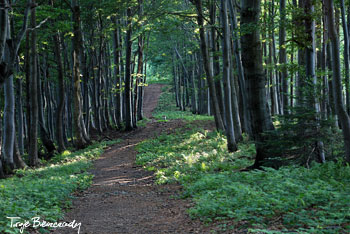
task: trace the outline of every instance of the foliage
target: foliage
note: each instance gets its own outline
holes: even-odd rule
[[[276,167],[290,163],[306,165],[315,160],[319,162],[317,142],[322,141],[325,147],[326,160],[331,160],[338,157],[343,157],[344,153],[342,136],[340,131],[334,127],[334,119],[325,120],[321,120],[321,117],[317,114],[303,107],[294,107],[291,114],[275,116],[275,125],[276,129],[273,131],[265,133],[267,141],[266,142],[266,147],[269,151],[270,157],[266,159],[265,166],[268,166],[272,164]]]
[[[147,83],[150,84],[164,84],[169,85],[170,83],[170,78],[166,76],[162,75],[158,74],[160,73],[156,73],[152,75],[151,75],[148,80]],[[152,71],[152,69],[149,70],[151,70],[151,74],[156,71]]]
[[[93,176],[86,171],[92,166],[91,160],[103,153],[103,149],[108,145],[115,144],[117,141],[109,141],[107,142],[97,143],[86,148],[72,153],[67,151],[55,156],[46,166],[35,170],[31,169],[23,170],[18,170],[14,176],[5,180],[0,180],[0,233],[19,233],[19,229],[10,228],[10,220],[5,217],[20,217],[24,220],[30,220],[31,218],[39,216],[47,221],[57,221],[63,217],[63,209],[68,208],[71,204],[72,192],[85,189],[91,184]]]
[[[350,192],[348,184],[350,180],[350,166],[344,167],[342,162],[330,162],[323,164],[313,164],[311,169],[293,166],[283,167],[278,170],[267,168],[263,170],[244,172],[238,170],[252,163],[251,157],[254,153],[254,146],[246,142],[239,144],[239,151],[229,154],[226,150],[225,145],[226,139],[222,134],[202,129],[190,123],[185,129],[179,130],[173,135],[162,135],[155,139],[145,141],[138,145],[137,163],[145,166],[156,173],[158,183],[179,182],[185,186],[184,196],[191,197],[195,200],[196,205],[189,211],[192,217],[198,217],[206,221],[219,220],[233,217],[235,221],[245,221],[246,225],[241,227],[269,228],[269,224],[277,223],[280,229],[295,230],[316,233],[338,233],[342,231],[350,231],[349,220],[350,208],[347,197]]]
[[[145,117],[143,119],[137,122],[137,126],[140,127],[146,127],[147,123],[150,122],[150,119],[149,119]]]
[[[171,92],[171,87],[167,86],[165,86],[162,91],[163,91],[159,99],[157,107],[153,113],[153,115],[156,119],[163,120],[179,119],[183,119],[187,121],[200,120],[213,120],[212,116],[203,115],[199,115],[193,114],[189,111],[180,111],[178,107],[174,104],[175,97],[173,92]]]
[[[248,171],[240,170],[252,164],[255,153],[255,147],[251,142],[245,141],[238,144],[239,150],[234,153],[228,153],[226,149],[226,140],[223,133],[207,130],[212,121],[188,121],[186,126],[182,129],[177,129],[173,134],[164,134],[154,139],[146,140],[138,145],[137,164],[142,165],[147,169],[155,171],[158,183],[181,183],[184,188],[183,197],[190,197],[195,201],[195,205],[188,210],[191,216],[207,222],[229,219],[232,226],[254,233],[279,233],[283,232],[308,233],[341,233],[350,231],[350,206],[348,202],[350,175],[350,165],[344,166],[343,161],[331,161],[324,164],[311,163],[311,169],[299,166],[284,166],[277,170],[270,168],[264,168],[260,170]],[[174,105],[170,105],[170,95],[164,92],[156,114],[165,113],[169,116],[178,118],[179,116]]]

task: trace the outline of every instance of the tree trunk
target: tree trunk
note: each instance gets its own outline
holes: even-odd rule
[[[307,35],[308,47],[305,48],[306,58],[306,77],[309,81],[308,84],[313,84],[310,88],[312,91],[312,95],[308,95],[309,99],[307,102],[311,110],[315,110],[316,115],[313,120],[317,122],[318,129],[316,130],[319,131],[319,118],[317,115],[320,111],[319,104],[317,100],[316,91],[317,80],[316,79],[316,67],[315,63],[316,59],[315,34],[315,21],[311,18],[314,13],[314,7],[311,0],[305,0],[305,6],[304,10],[307,17],[305,17],[305,31]],[[322,141],[317,141],[316,144],[318,150],[319,156],[321,162],[325,162],[325,159],[323,143]]]
[[[22,94],[23,96],[22,87],[22,79],[17,79],[17,109],[17,119],[18,119],[17,123],[18,141],[18,146],[20,154],[21,155],[25,154],[24,153],[24,134],[25,136],[24,127],[24,120],[23,111]]]
[[[197,10],[197,22],[199,27],[201,50],[203,59],[204,67],[209,88],[209,95],[213,105],[213,112],[216,124],[217,129],[224,129],[224,126],[222,118],[220,112],[218,99],[216,95],[216,91],[214,81],[212,75],[210,71],[210,65],[208,55],[207,43],[206,43],[204,27],[203,13],[202,4],[202,0],[193,0]]]
[[[350,83],[349,76],[350,76],[349,71],[349,34],[346,19],[345,9],[345,5],[344,0],[340,0],[340,3],[342,20],[344,40],[344,56],[345,76],[345,85],[346,105],[346,110],[349,115],[350,113],[350,96],[349,92],[350,86],[349,88]]]
[[[325,14],[327,17],[328,29],[331,47],[333,77],[332,81],[333,85],[333,89],[334,101],[336,109],[337,114],[338,114],[341,125],[344,138],[345,156],[347,162],[350,163],[350,119],[344,107],[343,101],[342,88],[341,76],[340,59],[339,50],[340,52],[339,43],[339,38],[337,33],[335,24],[334,15],[333,0],[324,0],[325,8]]]
[[[55,45],[54,47],[57,66],[58,82],[58,93],[59,101],[58,108],[56,112],[56,135],[58,146],[58,151],[62,153],[65,149],[64,138],[64,132],[63,119],[65,107],[65,89],[63,71],[62,61],[61,54],[61,42],[59,32],[55,33],[53,37]]]
[[[131,77],[131,66],[132,46],[132,42],[131,37],[132,31],[131,12],[131,8],[127,8],[127,18],[128,16],[127,25],[128,27],[126,37],[126,51],[125,72],[125,103],[126,107],[125,130],[128,131],[132,130],[134,127],[132,119],[132,102]]]
[[[241,0],[241,26],[243,29],[248,27],[250,30],[242,36],[241,40],[242,44],[242,60],[248,87],[249,103],[249,108],[252,114],[252,130],[256,143],[256,148],[257,152],[254,167],[259,167],[262,161],[268,156],[266,147],[264,146],[265,138],[263,135],[263,131],[273,130],[274,128],[269,112],[266,98],[265,81],[265,75],[263,65],[262,51],[260,39],[259,27],[251,27],[251,25],[258,25],[260,13],[260,0]]]
[[[121,80],[122,82],[120,67],[120,49],[121,51],[120,44],[120,30],[121,29],[117,28],[114,31],[114,38],[113,36],[114,42],[114,48],[113,52],[114,58],[114,70],[116,81],[116,88],[115,92],[116,110],[115,112],[117,124],[118,129],[120,129],[122,125],[122,88],[121,90],[122,84]],[[115,20],[118,25],[119,20]]]
[[[81,95],[80,74],[81,76],[80,69],[80,59],[79,59],[82,40],[81,30],[80,11],[80,7],[78,4],[77,0],[72,0],[73,22],[73,33],[74,35],[72,39],[73,45],[73,84],[74,92],[73,96],[74,102],[73,125],[74,133],[74,143],[76,148],[80,149],[84,148],[87,144],[83,136],[82,115],[82,104]]]
[[[36,36],[36,32],[34,29],[31,33],[31,51],[30,55],[31,59],[30,65],[31,71],[29,84],[30,90],[30,96],[29,94],[30,102],[30,121],[29,144],[29,162],[30,166],[37,166],[39,162],[38,159],[38,144],[37,140],[38,136],[38,102],[37,77],[38,79],[37,70],[37,61]],[[31,27],[35,28],[36,24],[36,10],[37,9],[33,8],[31,14]]]
[[[40,67],[38,62],[38,70],[37,75],[38,73],[37,81],[37,85],[38,105],[38,116],[39,116],[38,120],[40,132],[40,138],[42,142],[48,153],[45,158],[48,159],[51,157],[56,148],[53,142],[50,138],[45,121],[44,112],[44,106],[42,101],[43,97],[42,92],[42,88],[40,76]],[[44,80],[48,79],[47,78],[45,73],[47,73],[44,71]],[[49,104],[52,101],[48,99]],[[46,67],[43,69],[46,70]],[[46,63],[45,61],[44,64]],[[47,105],[50,106],[52,105]]]
[[[286,114],[288,113],[288,76],[287,63],[286,42],[286,31],[285,27],[286,21],[286,0],[280,0],[280,21],[279,42],[279,62],[282,67],[281,68],[281,73],[280,73],[282,84],[282,99],[283,113]]]
[[[230,41],[230,33],[228,21],[227,10],[227,0],[221,0],[221,17],[223,32],[222,46],[223,60],[223,79],[225,94],[225,112],[226,126],[227,146],[229,152],[233,152],[238,149],[236,143],[235,135],[234,131],[235,131],[233,122],[232,109],[232,92],[230,82],[232,82],[231,78],[231,69],[230,58],[231,54]]]
[[[13,75],[9,76],[11,77],[6,78],[4,86],[5,105],[4,110],[4,131],[3,148],[4,166],[7,172],[11,172],[15,167],[13,154],[15,135],[15,101],[13,83]]]
[[[209,47],[211,51],[210,58],[211,68],[215,85],[216,94],[215,94],[218,100],[219,109],[220,111],[220,116],[224,119],[225,116],[224,97],[222,89],[222,84],[221,86],[222,81],[220,78],[220,67],[219,48],[218,39],[216,29],[214,26],[216,23],[216,0],[212,0],[209,7],[210,21],[211,29],[209,33],[208,31],[208,41]]]
[[[241,120],[243,131],[247,133],[248,135],[252,136],[251,125],[250,114],[248,111],[247,94],[247,90],[245,82],[244,73],[241,57],[241,51],[240,40],[239,36],[237,32],[237,25],[236,12],[235,7],[232,1],[234,0],[230,0],[229,2],[229,6],[231,17],[231,25],[232,29],[231,30],[233,33],[233,48],[235,59],[237,69],[239,86],[239,93],[241,100]]]
[[[17,169],[22,169],[27,167],[26,163],[23,160],[20,153],[17,142],[16,138],[14,138],[14,147],[13,152],[14,162]]]

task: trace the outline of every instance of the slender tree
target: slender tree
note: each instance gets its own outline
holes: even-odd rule
[[[80,67],[80,58],[79,60],[81,46],[82,42],[81,28],[80,7],[78,0],[72,0],[71,5],[73,17],[73,33],[74,35],[72,39],[73,45],[73,69],[74,93],[73,97],[74,101],[73,126],[74,130],[74,143],[77,148],[83,148],[86,146],[87,142],[83,135],[83,130],[84,126],[82,126],[83,123],[82,118],[82,110],[81,91],[81,87],[80,82],[81,78]]]
[[[132,73],[131,66],[132,46],[132,42],[131,38],[132,34],[131,9],[130,6],[127,10],[127,26],[126,43],[125,50],[126,48],[125,71],[125,96],[126,116],[125,120],[126,126],[126,130],[129,131],[133,129],[134,125],[132,117],[132,92],[131,88],[132,86],[131,82],[132,76],[131,78]]]
[[[333,85],[332,90],[334,98],[334,102],[336,111],[339,117],[339,120],[342,127],[343,137],[344,137],[345,157],[347,162],[350,162],[350,118],[346,111],[344,107],[343,101],[342,86],[341,71],[340,64],[339,43],[339,39],[336,28],[334,13],[334,7],[333,0],[324,0],[325,10],[325,14],[327,18],[327,27],[329,35],[331,48],[332,66],[333,75],[332,84]]]
[[[197,21],[199,29],[200,39],[201,50],[204,64],[204,67],[209,88],[210,92],[209,92],[213,107],[213,112],[217,128],[220,129],[224,129],[224,126],[222,118],[219,107],[219,103],[218,99],[216,95],[216,90],[215,86],[210,67],[208,52],[208,48],[206,39],[205,34],[204,26],[203,11],[202,1],[200,0],[192,0],[191,2],[195,5],[197,12]]]
[[[221,19],[223,31],[222,49],[223,57],[223,76],[225,95],[225,110],[226,128],[227,144],[229,152],[233,152],[237,150],[236,141],[234,131],[235,131],[234,126],[232,112],[233,111],[231,102],[232,100],[232,92],[230,82],[233,82],[230,80],[231,70],[231,62],[230,64],[231,49],[230,32],[228,20],[227,5],[227,0],[221,0]]]
[[[263,65],[262,50],[260,38],[260,31],[258,26],[259,22],[261,0],[241,0],[241,28],[246,29],[241,39],[242,45],[242,62],[243,64],[245,77],[247,81],[248,91],[248,100],[250,112],[252,113],[252,130],[256,144],[256,157],[254,167],[259,167],[264,159],[268,156],[266,147],[264,146],[265,138],[263,134],[264,131],[274,130],[266,98],[265,81],[265,75]],[[254,24],[254,28],[250,26]]]
[[[31,40],[30,63],[30,78],[29,82],[30,92],[29,99],[30,97],[30,121],[29,144],[29,162],[30,166],[37,166],[39,162],[38,159],[38,140],[37,142],[38,134],[38,123],[39,119],[38,112],[38,82],[37,59],[37,46],[36,29],[31,32]],[[36,8],[33,8],[31,14],[31,27],[34,28],[36,27]]]

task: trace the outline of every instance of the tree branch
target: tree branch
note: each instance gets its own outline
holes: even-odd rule
[[[39,23],[36,27],[32,28],[27,28],[27,31],[32,31],[40,28],[43,24],[47,22],[47,20],[51,17],[47,17],[47,18]]]
[[[22,28],[19,32],[14,40],[14,49],[15,54],[17,54],[20,44],[26,32],[28,27],[28,23],[29,13],[30,12],[32,8],[36,6],[36,4],[33,4],[31,0],[27,0],[27,6],[24,13]]]

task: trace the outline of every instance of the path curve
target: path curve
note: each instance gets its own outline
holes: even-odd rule
[[[165,122],[159,122],[152,120],[145,128],[140,128],[127,134],[122,135],[122,142],[116,145],[109,147],[101,157],[94,162],[94,169],[90,171],[95,175],[92,186],[77,197],[73,202],[72,209],[65,216],[64,220],[69,222],[75,220],[82,223],[80,234],[95,234],[143,233],[147,234],[152,233],[204,233],[199,222],[191,220],[187,215],[186,210],[189,206],[188,201],[176,199],[173,195],[181,189],[179,185],[154,185],[154,173],[146,171],[141,167],[135,165],[136,152],[133,146],[146,139],[157,136],[163,132],[170,134],[177,128],[184,125],[180,120]],[[144,105],[144,113],[147,118],[151,118],[151,113],[157,105],[162,85],[151,85],[145,88]],[[60,228],[55,231],[56,234],[77,233],[77,231],[69,228]]]

